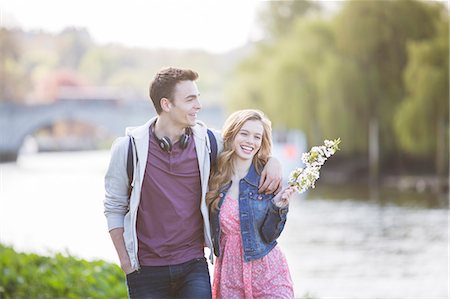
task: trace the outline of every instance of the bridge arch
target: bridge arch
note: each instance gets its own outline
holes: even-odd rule
[[[73,100],[71,101],[60,101],[52,104],[28,106],[8,104],[0,104],[0,162],[9,161],[15,161],[26,136],[31,134],[40,128],[44,127],[61,120],[74,120],[83,122],[105,130],[113,136],[119,136],[124,134],[126,127],[141,125],[156,114],[153,107],[148,101],[138,101],[122,102]],[[214,128],[221,128],[224,118],[222,109],[217,107],[204,107],[198,117],[210,126]]]
[[[79,121],[87,124],[91,124],[108,132],[115,136],[123,134],[125,126],[141,124],[154,114],[149,103],[142,104],[138,103],[119,105],[107,102],[103,103],[98,101],[93,102],[87,101],[63,101],[52,104],[44,105],[26,106],[7,104],[0,105],[0,161],[16,161],[20,149],[26,137],[40,129],[60,121]]]

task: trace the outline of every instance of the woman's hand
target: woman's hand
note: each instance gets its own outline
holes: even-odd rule
[[[282,208],[286,207],[294,194],[297,192],[297,188],[294,186],[289,186],[285,188],[280,192],[273,198],[273,202],[277,207]]]

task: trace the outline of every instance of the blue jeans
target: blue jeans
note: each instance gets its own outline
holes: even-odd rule
[[[144,266],[137,271],[131,273],[126,276],[128,288],[129,297],[133,299],[162,298],[212,298],[209,272],[207,263],[205,257],[191,260],[181,264],[165,266]]]

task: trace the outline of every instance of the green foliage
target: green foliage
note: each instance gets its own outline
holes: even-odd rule
[[[216,55],[198,50],[185,51],[169,49],[156,49],[130,48],[117,44],[98,45],[92,40],[86,29],[80,28],[68,28],[57,34],[52,34],[40,31],[26,32],[1,28],[0,33],[0,101],[24,102],[27,97],[27,102],[33,104],[48,101],[47,97],[42,95],[46,91],[48,84],[56,74],[63,72],[70,72],[82,81],[84,86],[112,88],[119,91],[116,96],[128,99],[143,99],[148,100],[148,86],[154,75],[160,68],[172,65],[196,70],[200,75],[198,83],[201,90],[203,103],[216,103],[225,101],[224,96],[224,78],[228,78],[231,69],[243,54],[239,51]]]
[[[305,131],[309,144],[319,144],[323,139],[341,137],[345,142],[344,155],[366,155],[368,151],[369,119],[376,120],[379,126],[380,154],[383,159],[401,154],[419,152],[429,157],[433,155],[438,137],[436,132],[438,112],[448,114],[448,32],[441,35],[440,47],[425,55],[432,60],[426,68],[423,62],[416,62],[419,50],[411,49],[435,39],[439,26],[447,28],[445,7],[427,2],[406,0],[402,1],[346,1],[333,18],[314,18],[305,13],[294,13],[292,1],[274,1],[267,4],[266,24],[277,24],[285,30],[276,30],[269,26],[265,28],[269,34],[277,34],[276,38],[266,40],[255,47],[254,53],[244,60],[233,75],[229,94],[231,110],[251,107],[261,109],[267,113],[275,127],[299,129]],[[414,148],[418,136],[424,136],[419,144]],[[280,10],[289,12],[284,19]],[[444,121],[448,129],[448,117]]]
[[[10,247],[0,245],[0,298],[81,298],[126,298],[127,294],[123,271],[117,265],[101,261],[96,261],[90,262],[61,254],[57,254],[51,257],[41,256],[35,254],[17,253]]]
[[[437,126],[437,121],[444,120],[448,125],[448,107],[449,93],[448,84],[449,80],[448,39],[448,28],[438,37],[433,40],[416,43],[412,43],[409,48],[411,59],[405,73],[405,79],[408,95],[403,104],[398,111],[397,126],[396,128],[404,149],[414,153],[423,153],[429,150],[435,149],[435,136],[429,133],[434,131]],[[420,130],[416,125],[419,121],[425,127]]]
[[[261,46],[258,52],[250,56],[239,65],[237,72],[231,76],[229,84],[228,96],[229,100],[228,105],[229,110],[233,111],[237,109],[248,108],[255,108],[267,111],[269,103],[264,98],[263,88],[266,79],[265,76],[265,64],[269,62],[268,58],[271,56],[272,48]]]
[[[87,50],[92,47],[92,42],[89,34],[86,29],[67,28],[59,34],[58,38],[60,57],[59,66],[72,69],[76,69],[80,63]]]
[[[305,16],[307,13],[320,10],[320,6],[316,3],[312,1],[302,0],[303,1],[289,0],[283,1],[269,1],[262,3],[265,5],[259,14],[259,20],[268,35],[275,38],[287,33],[292,27],[298,18]]]
[[[318,109],[318,117],[324,138],[338,136],[345,140],[345,146],[343,151],[347,153],[362,152],[366,152],[367,148],[367,141],[368,113],[364,84],[357,67],[353,60],[334,54],[329,54],[323,66],[323,71],[319,80],[319,95],[320,101]]]
[[[354,73],[355,66],[350,60],[346,61],[339,57],[335,50],[333,33],[329,22],[298,19],[290,33],[279,39],[276,45],[265,45],[259,47],[254,55],[245,61],[232,78],[233,82],[230,97],[233,109],[247,108],[251,107],[264,110],[272,120],[275,127],[288,128],[297,128],[305,131],[308,141],[312,144],[321,143],[323,139],[339,136],[344,140],[351,140],[346,151],[354,150],[354,124],[360,121],[364,122],[364,114],[355,114],[362,118],[353,121],[351,112],[362,105],[347,107],[348,97],[347,88],[359,78],[356,74],[350,77],[344,75]],[[362,94],[361,88],[350,88],[351,92],[358,96]],[[361,131],[359,142],[365,143],[364,131]]]
[[[89,49],[86,53],[80,60],[79,68],[81,73],[92,82],[105,82],[111,74],[118,70],[117,69],[119,65],[119,56],[113,51],[107,47],[96,47]]]
[[[397,111],[396,116],[395,127],[402,149],[412,154],[421,155],[438,151],[438,144],[437,140],[444,138],[448,153],[449,95],[449,38],[448,19],[445,19],[440,25],[438,35],[431,39],[418,42],[414,42],[410,43],[408,48],[409,60],[404,76],[407,95]],[[439,134],[439,125],[444,125],[447,129]]]
[[[397,138],[394,131],[394,114],[402,100],[405,92],[403,84],[403,73],[407,63],[407,42],[421,40],[431,37],[435,32],[434,25],[435,11],[431,10],[426,3],[415,1],[348,1],[336,17],[334,29],[337,48],[343,56],[350,58],[355,62],[360,80],[364,87],[364,93],[361,98],[349,98],[353,104],[362,101],[366,103],[365,108],[370,119],[376,119],[380,125],[380,136],[382,155],[386,155],[398,149]]]
[[[20,57],[19,44],[13,32],[0,27],[0,101],[19,101],[25,92],[28,82],[25,77],[25,71],[20,62]]]

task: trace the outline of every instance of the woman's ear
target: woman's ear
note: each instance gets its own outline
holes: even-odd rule
[[[160,102],[162,110],[166,112],[170,112],[171,107],[172,109],[172,104],[169,99],[165,98],[162,98]]]

